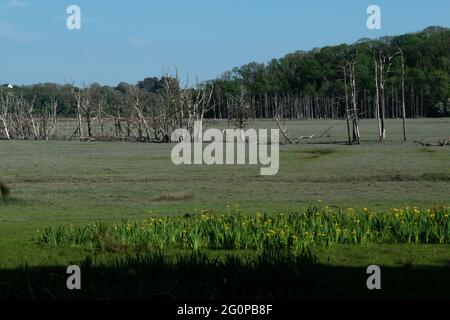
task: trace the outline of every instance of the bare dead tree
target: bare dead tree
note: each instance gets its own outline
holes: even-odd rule
[[[383,130],[382,121],[380,115],[380,99],[379,88],[378,65],[374,52],[374,56],[375,74],[375,86],[376,90],[375,105],[375,115],[377,120],[378,126],[378,131],[379,137],[381,144],[383,141]]]
[[[80,140],[85,140],[83,126],[84,122],[86,124],[87,134],[87,138],[92,141],[93,137],[93,122],[98,115],[99,109],[99,104],[103,104],[102,97],[97,98],[95,95],[96,91],[94,87],[83,84],[82,88],[77,88],[72,84],[71,88],[73,96],[76,102],[76,109],[77,127],[70,139],[71,140],[74,136],[79,135]]]
[[[402,74],[401,78],[402,96],[402,119],[403,131],[404,141],[408,140],[407,139],[406,130],[406,125],[405,120],[406,116],[405,105],[405,71],[404,56],[403,51],[400,47],[399,50],[399,51],[401,55]]]
[[[350,118],[351,120],[349,105],[348,89],[347,84],[347,67],[343,65],[342,70],[343,68],[344,80],[345,102],[346,110],[346,123],[348,140],[348,144],[351,145],[352,145],[351,133],[350,128]]]
[[[31,103],[24,99],[22,95],[12,95],[12,100],[11,98],[12,104],[12,109],[10,120],[10,126],[13,132],[14,137],[17,139],[26,140],[31,134],[30,129],[28,121],[28,117],[27,110],[31,109],[34,104],[34,98]]]
[[[213,109],[215,106],[212,102],[213,92],[214,94],[214,87],[206,85],[201,85],[197,82],[195,89],[186,88],[181,92],[182,100],[182,107],[184,114],[187,114],[187,123],[186,127],[191,135],[191,139],[195,140],[194,133],[194,122],[197,121],[203,123],[204,116],[206,112]]]
[[[41,112],[40,123],[40,135],[42,139],[47,140],[56,133],[57,123],[57,110],[58,102],[54,97],[50,102],[46,104]]]
[[[344,75],[344,86],[346,106],[347,129],[349,144],[355,143],[360,144],[359,116],[358,112],[357,101],[356,67],[357,61],[352,61],[346,60],[344,66],[342,67]],[[352,138],[350,138],[350,120],[352,124]],[[350,90],[350,95],[348,91],[348,90]]]
[[[251,113],[250,107],[248,103],[248,99],[246,89],[242,86],[241,86],[238,94],[232,95],[230,93],[229,98],[230,102],[228,111],[229,117],[229,121],[233,122],[234,125],[239,129],[243,129],[248,123]]]
[[[145,105],[146,101],[145,96],[143,97],[141,92],[139,88],[135,86],[136,87],[130,87],[131,92],[133,101],[133,108],[137,119],[137,123],[139,135],[139,139],[143,141],[143,140],[150,141],[150,128],[144,114]],[[145,132],[145,138],[143,137]]]
[[[93,119],[97,120],[98,126],[99,131],[100,129],[100,135],[104,137],[104,118],[108,116],[105,111],[106,101],[106,96],[98,86],[91,86],[88,92],[89,98],[89,102],[91,106],[92,111]]]
[[[386,135],[385,118],[386,109],[385,106],[385,85],[390,73],[393,60],[400,52],[399,51],[391,55],[386,55],[381,48],[378,53],[378,62],[375,58],[376,75],[376,79],[378,95],[377,99],[378,103],[378,107],[380,135],[380,142],[382,143],[385,139]]]
[[[28,109],[28,113],[31,123],[33,131],[34,139],[37,140],[38,140],[40,136],[39,123],[36,123],[34,119],[33,110],[34,106],[34,99],[33,102]],[[35,99],[37,97],[33,98]]]
[[[279,104],[277,99],[275,105],[275,119],[277,126],[279,129],[281,134],[287,143],[292,144],[294,143],[293,139],[290,137],[288,132],[287,125],[287,119],[285,115],[285,105],[283,104]]]
[[[19,139],[24,140],[31,139],[38,140],[43,139],[48,140],[49,135],[56,130],[56,99],[53,99],[48,103],[39,109],[35,109],[35,105],[36,95],[30,101],[20,94],[16,94],[12,91],[0,92],[0,116],[1,124],[0,131],[2,136],[7,139]]]
[[[82,111],[82,106],[84,97],[82,92],[80,89],[76,88],[74,84],[72,84],[71,87],[72,94],[76,102],[76,111],[77,127],[73,134],[72,135],[69,140],[70,140],[75,136],[78,134],[81,141],[84,137],[83,132]]]
[[[155,138],[157,141],[165,143],[170,142],[171,134],[174,130],[183,128],[183,121],[185,114],[183,106],[183,98],[181,91],[179,76],[177,69],[174,77],[171,77],[167,69],[163,71],[162,83],[163,85],[163,90],[160,96],[160,102],[151,109],[151,125],[153,129]]]
[[[355,66],[357,62],[348,62],[349,78],[350,82],[351,94],[351,98],[353,110],[353,141],[358,143],[360,145],[360,141],[359,120],[357,104],[357,98],[356,77]]]
[[[9,92],[3,93],[0,96],[0,119],[3,125],[2,130],[4,137],[9,140],[11,139],[10,131],[9,126],[9,120],[11,109],[11,99],[12,99],[10,90]]]
[[[92,87],[84,85],[83,87],[84,87],[82,91],[82,97],[80,107],[81,105],[81,113],[82,115],[85,119],[87,128],[88,138],[92,138],[93,137],[92,132],[92,124],[94,119],[95,119],[97,112],[96,106],[91,102],[92,93]]]

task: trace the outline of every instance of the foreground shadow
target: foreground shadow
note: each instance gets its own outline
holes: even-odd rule
[[[231,256],[210,259],[206,255],[195,253],[175,258],[168,258],[161,253],[123,258],[105,263],[94,264],[89,257],[80,263],[82,290],[68,290],[66,284],[68,276],[65,267],[53,267],[23,268],[12,270],[0,270],[0,299],[27,300],[63,300],[94,299],[107,300],[111,299],[200,300],[230,299],[235,300],[265,300],[330,299],[426,299],[430,298],[446,299],[450,298],[450,267],[438,267],[426,266],[416,267],[406,266],[397,268],[381,267],[381,276],[382,290],[369,291],[366,286],[367,275],[365,268],[349,267],[338,267],[317,263],[309,253],[295,256],[278,252],[270,252],[251,258]]]

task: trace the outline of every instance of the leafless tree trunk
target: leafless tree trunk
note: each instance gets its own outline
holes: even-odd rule
[[[402,67],[402,80],[401,78],[402,85],[401,83],[402,89],[402,117],[403,131],[404,141],[408,140],[407,139],[406,130],[406,125],[405,120],[406,116],[405,103],[405,72],[404,57],[402,49],[400,48],[399,50],[401,55]]]
[[[359,144],[360,144],[360,141],[359,120],[357,104],[357,96],[356,79],[356,75],[355,68],[356,62],[351,62],[348,67],[349,71],[349,75],[351,90],[351,96],[353,111],[353,140]]]
[[[204,114],[215,107],[211,102],[214,91],[213,87],[209,87],[206,85],[199,85],[198,80],[194,91],[193,89],[186,88],[181,92],[182,98],[182,105],[183,113],[187,114],[188,118],[186,127],[191,134],[191,138],[194,139],[197,138],[193,136],[194,132],[194,122],[196,121],[203,122]]]
[[[352,121],[352,133],[353,135],[352,142],[360,143],[359,118],[357,104],[356,72],[355,67],[357,61],[346,61],[344,68],[344,83],[346,106],[346,111],[347,121],[349,140],[350,142],[350,133],[349,119],[353,120]],[[350,90],[351,108],[349,106],[348,84],[350,85]],[[346,81],[348,76],[348,82]],[[349,114],[351,110],[351,115]]]
[[[380,48],[378,56],[378,61],[379,62],[375,61],[376,71],[377,92],[377,97],[379,104],[379,116],[380,138],[380,142],[384,141],[386,137],[385,118],[386,109],[385,106],[385,89],[386,81],[388,78],[392,64],[393,58],[400,53],[400,51],[393,54],[394,55],[386,56]]]
[[[0,120],[2,121],[3,127],[4,136],[9,140],[11,139],[8,121],[10,110],[11,112],[11,92],[8,91],[6,94],[2,94],[0,104],[1,102],[0,115]]]
[[[343,67],[342,67],[344,75],[344,87],[345,93],[346,113],[346,121],[348,140],[348,144],[351,145],[352,145],[351,133],[350,128],[350,118],[349,101],[348,97],[347,78],[347,73],[346,66],[345,66]]]
[[[83,95],[81,91],[82,90],[76,90],[74,84],[72,84],[71,88],[72,92],[72,96],[73,95],[77,105],[76,106],[76,111],[77,127],[70,139],[70,140],[75,136],[78,134],[81,141],[84,137],[83,133],[82,112]]]
[[[231,101],[229,113],[229,121],[232,121],[235,126],[240,130],[241,134],[241,140],[244,141],[244,133],[243,129],[246,127],[251,116],[251,111],[250,107],[248,103],[248,99],[247,94],[244,87],[241,86],[239,93],[235,95],[230,95],[230,101]]]

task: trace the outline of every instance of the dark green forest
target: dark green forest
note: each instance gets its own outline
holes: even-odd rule
[[[354,63],[355,69],[356,101],[359,118],[371,118],[376,116],[375,99],[377,95],[376,70],[376,62],[387,70],[383,93],[385,116],[393,118],[401,116],[402,94],[402,80],[404,79],[403,95],[405,99],[406,117],[429,117],[450,116],[450,29],[442,27],[430,27],[420,32],[388,37],[377,39],[361,39],[352,44],[344,44],[291,53],[279,59],[274,59],[267,63],[252,62],[223,73],[219,78],[202,83],[195,88],[182,86],[176,75],[167,73],[160,77],[149,77],[135,84],[120,83],[116,87],[104,86],[95,83],[82,88],[74,88],[77,93],[88,88],[105,99],[105,112],[114,115],[123,109],[123,102],[131,87],[138,89],[145,99],[144,114],[148,113],[159,104],[163,103],[162,95],[167,94],[165,84],[169,82],[178,86],[178,90],[194,90],[207,87],[213,92],[205,113],[206,118],[228,118],[232,97],[243,93],[252,118],[271,118],[281,111],[284,118],[295,119],[326,118],[344,118],[346,114],[346,94],[343,67],[348,63]],[[73,86],[69,84],[64,85],[48,83],[25,86],[17,86],[12,89],[14,93],[29,101],[34,101],[34,109],[40,110],[50,103],[57,101],[57,114],[64,116],[75,116],[76,108]],[[404,70],[400,58],[399,49],[404,56]],[[4,85],[3,91],[8,90]]]

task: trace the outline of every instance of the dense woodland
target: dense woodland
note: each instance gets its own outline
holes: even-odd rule
[[[114,135],[121,137],[133,137],[138,140],[167,142],[173,130],[184,127],[191,129],[193,121],[205,118],[229,119],[238,127],[244,127],[248,119],[274,119],[281,121],[300,119],[346,119],[353,142],[359,140],[358,119],[363,118],[379,118],[380,140],[384,139],[384,118],[390,118],[450,116],[450,29],[439,27],[430,27],[420,32],[377,39],[362,39],[351,45],[345,44],[292,53],[264,64],[253,62],[226,72],[220,78],[197,84],[182,84],[176,71],[164,71],[161,77],[147,78],[135,84],[120,83],[115,87],[105,86],[95,83],[77,87],[72,84],[59,85],[49,83],[14,87],[2,86],[0,94],[0,138],[13,139],[49,139],[55,132],[57,117],[76,117],[78,125],[73,136],[83,138],[92,137],[92,124],[94,120],[103,127],[103,122],[108,119],[114,122]]]

